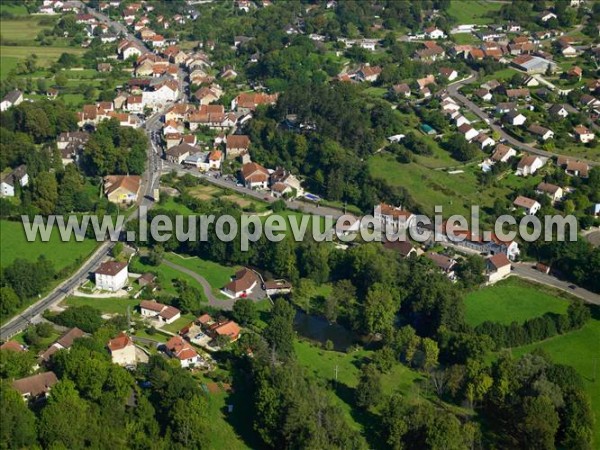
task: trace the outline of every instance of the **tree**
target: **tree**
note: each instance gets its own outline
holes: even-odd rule
[[[265,338],[274,352],[281,358],[286,359],[291,358],[294,354],[294,349],[293,344],[294,338],[293,321],[295,314],[294,308],[283,299],[279,298],[275,300],[271,315],[271,317],[268,322],[268,326],[264,333]]]
[[[366,364],[361,367],[361,373],[359,378],[359,382],[356,388],[355,393],[356,404],[363,409],[367,409],[380,403],[383,394],[381,380],[381,374],[373,364]]]
[[[524,397],[522,407],[522,415],[518,420],[518,432],[519,440],[525,448],[551,449],[555,449],[555,436],[557,432],[559,424],[559,417],[550,399],[544,396],[538,397]]]
[[[258,313],[254,301],[248,298],[241,298],[234,303],[232,312],[234,319],[240,323],[245,326],[254,323],[258,317]]]
[[[0,350],[0,378],[21,378],[30,374],[35,363],[35,356],[32,352],[22,351],[16,351],[7,349],[5,350]]]
[[[122,252],[124,248],[124,244],[121,242],[116,242],[111,250],[111,255],[113,258],[117,258]]]
[[[147,258],[149,264],[153,266],[159,266],[162,261],[164,253],[164,248],[160,245],[155,245],[150,251]]]
[[[5,286],[0,288],[0,316],[5,317],[14,311],[22,303],[18,296],[13,289],[9,286]]]
[[[54,322],[60,325],[68,327],[77,327],[84,331],[91,333],[95,332],[103,323],[101,312],[97,309],[87,305],[79,306],[70,307],[52,318]]]
[[[206,399],[202,396],[196,396],[188,400],[178,399],[171,410],[170,415],[170,425],[172,439],[184,448],[195,448],[200,449],[205,448],[209,448],[208,433],[209,428],[208,425],[207,404]]]
[[[34,186],[33,199],[34,204],[38,207],[42,215],[49,215],[54,211],[58,197],[58,185],[54,173],[47,172],[43,172],[38,174],[34,181],[33,186]]]
[[[458,262],[456,270],[458,277],[465,287],[473,287],[482,284],[485,280],[485,263],[484,259],[477,255],[469,255]]]
[[[376,333],[387,334],[392,330],[396,312],[396,308],[394,304],[393,292],[380,283],[376,283],[368,292],[365,301],[364,315],[365,317],[365,331],[368,333]]]
[[[0,387],[0,409],[2,412],[2,425],[0,428],[0,440],[2,448],[24,448],[34,446],[37,440],[36,431],[36,419],[34,413],[28,408],[27,403],[23,401],[21,394],[11,387],[8,382],[3,381]]]
[[[202,297],[200,291],[195,287],[190,285],[184,280],[176,280],[176,289],[178,294],[177,301],[177,305],[179,309],[186,313],[191,312],[196,313],[200,310]]]

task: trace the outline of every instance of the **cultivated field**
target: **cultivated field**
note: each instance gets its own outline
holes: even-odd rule
[[[465,297],[466,313],[466,320],[470,325],[475,326],[485,321],[491,321],[506,324],[514,322],[522,323],[529,319],[540,316],[548,312],[560,314],[566,313],[569,302],[558,294],[545,290],[543,286],[513,277],[499,282],[495,285],[472,292]]]
[[[449,15],[455,18],[459,24],[488,24],[494,22],[493,12],[500,10],[502,3],[484,1],[482,0],[453,0],[450,4],[448,11]]]

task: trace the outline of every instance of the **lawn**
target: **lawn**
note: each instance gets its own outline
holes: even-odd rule
[[[161,329],[168,332],[176,333],[183,328],[195,320],[197,317],[190,313],[186,314],[182,314],[181,317],[170,324],[164,325]]]
[[[116,314],[127,315],[127,308],[129,307],[131,313],[135,312],[136,309],[140,302],[138,299],[120,298],[99,298],[77,297],[72,296],[65,299],[64,304],[68,306],[90,306],[99,310],[104,314]]]
[[[515,321],[521,323],[528,319],[540,316],[548,312],[561,314],[566,313],[569,303],[565,298],[561,298],[540,285],[514,277],[498,282],[495,286],[486,287],[468,294],[465,299],[466,311],[466,320],[468,324],[475,326],[487,320],[504,324],[509,324]]]
[[[457,20],[458,24],[488,24],[494,22],[496,19],[493,14],[489,18],[487,13],[499,11],[502,5],[501,3],[492,3],[481,0],[452,0],[452,1],[448,10],[448,14]]]
[[[544,341],[513,349],[513,355],[518,356],[538,348],[542,349],[557,363],[573,366],[583,378],[586,389],[590,396],[595,419],[594,439],[596,444],[600,443],[600,354],[598,350],[600,341],[600,321],[596,310],[595,317],[581,329],[564,335],[559,335]]]
[[[4,56],[0,51],[0,79],[6,78],[11,71],[16,68],[20,58],[14,57]]]
[[[61,241],[59,233],[56,227],[52,230],[51,239],[47,242],[42,242],[38,235],[36,242],[27,242],[23,227],[23,225],[19,222],[0,220],[0,240],[2,243],[2,251],[0,255],[0,267],[4,267],[8,265],[17,258],[23,258],[31,261],[36,260],[38,256],[43,255],[54,263],[54,267],[58,271],[81,262],[89,256],[98,245],[96,241],[88,239],[81,242],[72,241],[66,242]]]
[[[183,204],[176,201],[175,197],[169,196],[165,196],[159,201],[156,207],[158,209],[170,210],[182,215],[190,215],[195,213]]]
[[[208,281],[213,288],[213,290],[219,291],[223,286],[231,281],[231,278],[240,267],[229,267],[210,261],[201,259],[197,257],[189,257],[183,256],[173,253],[168,253],[164,255],[167,260],[184,267],[197,273]]]
[[[249,197],[211,185],[199,185],[187,190],[187,193],[200,200],[208,201],[219,198],[220,199],[235,203],[239,206],[244,209],[250,208],[253,212],[262,212],[267,210],[267,203],[263,202],[252,197]]]

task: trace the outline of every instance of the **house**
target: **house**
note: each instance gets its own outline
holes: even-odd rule
[[[411,90],[408,84],[404,83],[400,83],[392,86],[391,91],[395,94],[399,96],[403,96],[407,98],[411,96]]]
[[[180,310],[172,306],[159,303],[154,300],[142,300],[140,303],[140,312],[143,317],[156,320],[160,325],[172,323],[181,317]]]
[[[237,157],[248,153],[250,144],[250,138],[246,135],[228,135],[226,141],[226,159],[233,159]]]
[[[287,185],[284,183],[278,182],[276,182],[271,184],[271,194],[273,197],[280,198],[292,193],[293,192],[292,188]]]
[[[578,66],[574,66],[567,72],[567,76],[570,78],[575,78],[580,81],[582,77],[583,72],[582,68]]]
[[[456,260],[447,256],[432,252],[427,252],[424,256],[431,261],[451,280],[455,280],[456,276],[454,270],[455,265],[456,267]]]
[[[486,261],[486,265],[488,273],[488,283],[494,283],[509,276],[511,272],[511,261],[503,254],[502,253],[489,257]]]
[[[454,119],[455,126],[458,127],[459,127],[464,124],[470,124],[470,121],[464,116],[460,114],[458,114]]]
[[[80,329],[75,327],[67,331],[44,352],[39,357],[42,362],[48,362],[54,353],[60,350],[69,350],[72,346],[75,340],[83,337],[86,334]]]
[[[474,139],[474,143],[475,142],[479,143],[480,147],[482,150],[489,146],[494,146],[496,142],[490,137],[483,133],[479,133]]]
[[[530,93],[529,89],[523,88],[519,88],[521,89],[506,89],[505,92],[508,98],[512,100],[521,98],[525,99],[529,99],[530,97]]]
[[[584,107],[592,109],[595,108],[599,108],[600,106],[600,100],[599,100],[592,96],[588,94],[585,94],[581,96],[580,101],[580,105]]]
[[[122,331],[118,336],[110,340],[107,345],[113,364],[117,364],[123,366],[135,366],[137,361],[135,344],[129,336]]]
[[[476,252],[487,255],[505,254],[510,260],[514,260],[520,253],[519,246],[517,242],[513,240],[505,240],[492,233],[484,239],[480,232],[476,237],[467,229],[463,229],[455,226],[448,230],[448,225],[445,221],[441,226],[435,228],[436,238],[437,242],[449,242],[458,247],[463,247]]]
[[[97,71],[101,73],[111,72],[112,70],[112,65],[109,63],[98,63],[97,67]]]
[[[503,120],[504,122],[514,126],[519,126],[523,125],[526,121],[526,117],[522,114],[517,111],[510,111],[504,115]]]
[[[434,75],[431,74],[421,79],[417,79],[417,84],[420,91],[422,91],[428,86],[432,84],[435,84],[435,79]]]
[[[589,172],[589,167],[587,164],[580,161],[573,161],[569,160],[566,165],[565,172],[570,175],[574,176],[578,176],[584,178],[588,178]]]
[[[476,97],[480,98],[484,101],[488,102],[492,100],[493,97],[490,91],[484,88],[479,88],[481,89],[476,89],[473,93]]]
[[[495,109],[496,113],[501,114],[505,114],[511,111],[516,111],[517,109],[517,105],[513,102],[501,102],[497,104]]]
[[[544,23],[545,23],[550,20],[555,19],[557,19],[557,15],[549,11],[543,11],[539,16],[539,20]]]
[[[519,196],[514,200],[513,204],[515,207],[524,209],[526,215],[535,215],[539,210],[541,208],[541,204],[535,200],[527,197]]]
[[[364,81],[373,82],[377,81],[382,70],[381,67],[375,66],[363,65],[355,74],[355,79],[359,81],[366,82]]]
[[[521,176],[526,176],[534,174],[539,168],[543,167],[544,161],[540,157],[532,155],[528,155],[521,158],[518,164],[516,175]]]
[[[14,188],[18,186],[23,187],[28,185],[29,177],[27,173],[27,169],[26,165],[20,165],[13,170],[1,176],[0,181],[0,197],[14,197],[16,192]]]
[[[189,156],[200,151],[198,147],[193,146],[186,143],[183,143],[169,148],[165,151],[166,159],[170,162],[176,164],[180,164]]]
[[[425,33],[428,39],[442,39],[446,38],[446,34],[441,30],[436,27],[430,27],[425,29]]]
[[[259,279],[255,272],[247,268],[243,268],[236,272],[231,282],[225,285],[221,291],[222,293],[231,298],[235,298],[246,297],[251,294],[258,283]]]
[[[491,160],[495,162],[501,162],[506,163],[512,157],[516,156],[517,152],[514,149],[503,144],[498,144],[496,147],[494,152],[491,157]]]
[[[289,171],[281,167],[277,167],[270,175],[270,182],[272,185],[277,183],[281,183],[290,188],[290,192],[295,191],[297,195],[302,195],[304,191],[301,186],[301,183],[299,179]]]
[[[240,112],[246,114],[255,110],[259,105],[272,105],[276,103],[278,97],[278,93],[272,95],[261,93],[241,93],[231,101],[231,110]]]
[[[579,125],[574,128],[574,132],[578,141],[584,144],[588,143],[594,140],[595,138],[595,134],[589,129],[583,125]]]
[[[548,195],[551,199],[553,203],[562,199],[564,194],[564,192],[562,188],[556,185],[544,182],[540,182],[536,188],[536,193],[541,195],[542,194]]]
[[[117,204],[130,204],[137,201],[141,185],[141,176],[119,175],[109,175],[103,178],[104,192],[110,202]]]
[[[419,255],[423,253],[422,250],[416,248],[412,245],[410,241],[406,240],[396,239],[390,240],[384,239],[383,244],[384,248],[398,252],[403,258],[408,258],[412,255],[421,256]]]
[[[558,104],[555,104],[549,108],[548,111],[549,114],[555,117],[566,118],[569,114],[569,113],[566,108],[562,105]]]
[[[292,284],[288,281],[281,279],[276,280],[268,280],[263,283],[263,288],[266,292],[268,296],[288,294],[292,291]]]
[[[124,107],[125,110],[132,113],[140,114],[144,112],[144,108],[143,97],[138,95],[131,95],[127,97],[125,106]]]
[[[241,329],[236,322],[220,317],[216,320],[212,318],[209,314],[204,314],[199,317],[191,324],[180,331],[180,334],[184,334],[192,343],[205,347],[209,350],[215,350],[216,344],[214,340],[220,336],[225,336],[232,342],[238,340],[241,334]]]
[[[54,88],[50,88],[46,90],[46,95],[49,100],[56,100],[59,94],[59,90]]]
[[[248,189],[265,189],[268,187],[269,177],[269,171],[259,164],[254,162],[250,162],[243,165],[241,169],[241,177],[244,184]]]
[[[374,208],[374,214],[373,216],[376,222],[378,222],[382,230],[388,230],[393,232],[398,231],[401,229],[407,229],[415,224],[416,216],[412,213],[399,207],[394,206],[383,203],[381,203]]]
[[[464,136],[467,141],[470,141],[476,137],[476,136],[480,133],[468,124],[465,123],[458,127],[458,131]]]
[[[531,87],[536,87],[540,85],[540,83],[537,78],[536,78],[533,76],[528,76],[523,83],[524,86]]]
[[[0,103],[0,111],[5,111],[10,107],[19,105],[23,100],[23,93],[18,90],[12,90],[6,94]]]
[[[130,41],[126,41],[119,44],[118,48],[118,52],[121,57],[121,59],[126,60],[133,57],[137,58],[137,57],[141,56],[143,52],[138,48],[137,44]]]
[[[34,401],[46,398],[52,387],[58,383],[58,379],[54,372],[50,371],[15,380],[12,383],[12,387],[20,393],[25,401]]]
[[[202,360],[194,348],[180,336],[173,336],[165,345],[165,349],[168,355],[173,358],[178,359],[182,368],[191,368],[202,362]]]
[[[528,131],[533,134],[537,136],[541,140],[545,141],[554,137],[554,132],[551,130],[536,124],[533,124],[528,127]]]
[[[145,272],[147,273],[142,274],[136,281],[138,285],[142,287],[150,286],[155,283],[157,276],[149,272]]]
[[[441,67],[439,71],[440,76],[444,78],[449,81],[452,81],[458,77],[458,72],[454,69],[447,67]]]
[[[416,57],[422,61],[427,62],[431,62],[436,61],[445,57],[445,52],[443,48],[436,44],[432,42],[425,42],[425,48],[416,51]]]
[[[108,291],[115,292],[123,288],[128,283],[128,266],[126,262],[109,261],[107,262],[103,262],[95,272],[95,282],[97,289]]]
[[[210,87],[202,87],[194,93],[194,97],[199,101],[200,105],[207,105],[216,101],[221,97],[221,92],[215,89],[211,89]]]

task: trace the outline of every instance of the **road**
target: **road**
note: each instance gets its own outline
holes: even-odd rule
[[[522,262],[520,263],[513,263],[513,269],[511,273],[521,278],[527,279],[568,292],[570,294],[580,298],[586,302],[597,305],[600,305],[600,295],[599,295],[580,287],[576,287],[572,289],[568,286],[574,286],[573,284],[559,279],[551,275],[543,273],[534,269],[531,263]]]
[[[449,85],[447,88],[449,95],[471,111],[485,122],[492,130],[497,132],[503,138],[515,148],[537,155],[547,157],[557,157],[562,155],[555,153],[546,151],[521,142],[505,132],[503,128],[494,123],[492,118],[478,106],[459,92],[464,85],[474,83],[477,79],[476,73],[472,73],[470,77],[455,83]],[[591,166],[596,165],[600,165],[600,163],[592,161],[580,160]]]

